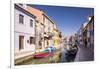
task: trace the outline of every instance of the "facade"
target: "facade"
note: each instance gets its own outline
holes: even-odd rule
[[[81,45],[87,47],[95,45],[94,44],[94,16],[89,16],[88,19],[88,21],[83,24],[82,25],[77,34],[78,34],[78,41]]]
[[[83,45],[82,35],[83,23],[77,33],[77,42],[79,46],[82,45]]]
[[[44,32],[45,30],[44,34],[45,46],[46,47],[53,45],[53,35],[54,23],[45,13],[43,14],[44,18],[44,23],[45,27]]]
[[[87,47],[95,45],[94,44],[94,17],[93,16],[89,16],[88,19],[87,23],[83,28],[83,38],[84,46],[88,46]]]
[[[57,49],[58,48],[60,47],[58,46],[60,42],[59,33],[57,29],[54,29],[53,34],[54,32],[53,43],[54,41],[54,45]]]
[[[43,16],[44,14],[44,20],[45,30],[44,34],[45,32],[45,38],[44,36],[45,43],[45,47],[52,46],[54,46],[57,50],[59,48],[60,40],[61,33],[59,32],[57,28],[55,23],[44,13]],[[60,36],[59,37],[59,35],[60,35]]]
[[[74,34],[72,34],[69,38],[69,44],[75,44],[77,41],[77,37],[76,33]]]
[[[57,29],[55,23],[46,15],[44,11],[38,9],[28,6],[27,9],[27,11],[32,12],[30,13],[36,16],[35,25],[35,31],[36,35],[35,33],[36,39],[36,50],[39,51],[40,49],[40,51],[45,49],[47,47],[52,45],[53,47],[54,45],[54,40],[56,40],[52,38],[55,38],[53,37],[60,38],[58,37],[59,33],[58,31],[57,33]],[[54,28],[56,31],[56,35],[54,32],[53,34]],[[58,40],[57,38],[56,41]]]
[[[33,54],[35,51],[35,16],[29,13],[26,9],[26,5],[15,4],[14,15],[14,27],[15,25],[14,33],[14,37],[15,41],[14,39],[15,43],[15,59],[20,59],[18,58],[24,57],[28,55]]]
[[[43,12],[37,9],[33,8],[29,6],[27,7],[27,11],[28,11],[32,14],[36,16],[35,25],[35,29],[36,43],[36,51],[40,51],[44,49],[44,28],[43,17],[42,13],[43,15]]]

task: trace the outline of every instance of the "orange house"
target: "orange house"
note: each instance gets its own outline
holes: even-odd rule
[[[42,11],[29,6],[27,6],[27,11],[28,11],[32,14],[36,16],[36,19],[35,22],[36,20],[35,25],[35,29],[36,43],[36,51],[40,51],[44,49],[44,30],[43,17],[43,12]]]

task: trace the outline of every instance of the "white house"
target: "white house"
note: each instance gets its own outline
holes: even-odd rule
[[[15,46],[14,45],[15,48],[15,59],[16,59],[29,55],[34,53],[35,51],[35,16],[30,13],[26,10],[27,6],[22,4],[15,4],[14,11],[14,28],[15,26],[14,31],[14,38],[15,42],[14,40],[15,44],[14,42]]]

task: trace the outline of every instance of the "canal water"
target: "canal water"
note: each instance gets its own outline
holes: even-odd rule
[[[75,62],[70,60],[72,60],[72,58],[67,56],[66,54],[66,50],[63,46],[60,50],[56,50],[51,52],[49,55],[49,56],[43,58],[39,58],[37,59],[33,58],[24,62],[23,62],[20,64],[17,65],[26,65],[39,64],[43,64],[54,63],[58,63],[71,62]]]
[[[60,60],[60,56],[59,58],[60,52],[61,51],[57,50],[52,52],[51,52],[49,56],[42,58],[37,59],[33,58],[29,60],[26,62],[24,62],[18,65],[23,65],[36,64],[43,64],[54,63],[58,63]]]

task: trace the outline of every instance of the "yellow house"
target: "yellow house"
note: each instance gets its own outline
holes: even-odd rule
[[[53,31],[54,36],[53,37],[53,44],[55,48],[59,48],[59,34],[57,30],[55,28]]]

